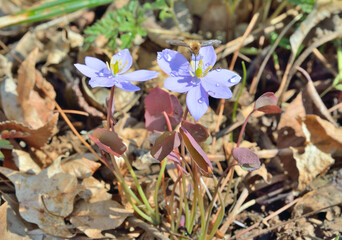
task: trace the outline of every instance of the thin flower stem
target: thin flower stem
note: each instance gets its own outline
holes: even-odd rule
[[[158,203],[158,193],[161,182],[162,179],[164,174],[167,162],[167,161],[166,157],[162,162],[161,170],[160,171],[155,188],[154,198],[155,206],[155,221],[157,221],[153,224],[158,225],[160,224],[160,217]]]
[[[180,25],[175,13],[174,8],[174,0],[170,0],[169,2],[170,2],[169,12],[171,13],[171,16],[177,28],[180,33],[182,32]]]
[[[133,179],[139,194],[144,204],[152,216],[153,219],[156,216],[153,216],[154,211],[150,205],[142,188],[138,180],[132,167],[127,158],[127,156],[123,154],[122,156],[126,164]]]
[[[112,110],[113,103],[114,99],[114,96],[115,84],[111,89],[109,100],[109,103],[107,107],[107,129],[110,130],[112,126],[111,122]]]
[[[220,225],[224,216],[225,208],[224,202],[222,198],[221,192],[219,191],[217,191],[219,200],[221,205],[218,216],[215,221],[208,239],[212,239],[213,237]],[[207,232],[209,225],[210,219],[209,215],[207,219],[208,219],[206,228],[206,232]],[[217,189],[218,189],[218,183],[215,177],[213,179]]]
[[[185,218],[185,225],[188,232],[190,231],[191,216],[190,214],[189,203],[188,203],[186,187],[187,186],[186,183],[185,175],[183,173],[182,176],[182,189],[184,196],[184,202],[185,208],[184,206]],[[183,168],[185,168],[185,163],[182,163]]]
[[[182,181],[179,181],[179,190],[180,194],[179,203],[179,208],[178,215],[176,221],[176,229],[178,229],[180,222],[183,211],[183,203],[184,199],[183,199],[185,194],[187,194],[183,191],[183,186]],[[180,176],[180,180],[182,180],[182,176],[185,174],[181,174]]]
[[[181,179],[181,174],[177,179],[175,183],[174,184],[171,195],[170,196],[170,200],[169,204],[171,220],[171,231],[174,232],[175,232],[174,215],[173,206],[174,200],[173,202],[174,198],[175,192],[177,184],[179,183]],[[179,208],[179,212],[182,212],[182,210],[180,206]],[[180,201],[181,203],[181,200]],[[177,225],[176,226],[177,228]]]
[[[255,111],[255,109],[253,109],[246,118],[244,123],[240,131],[239,137],[237,142],[237,146],[238,148],[241,142],[242,138],[242,136],[243,134],[247,123],[250,117]]]
[[[166,112],[164,111],[163,110],[163,114],[165,118],[167,125],[169,131],[172,132],[172,128],[170,120]]]
[[[242,61],[243,74],[242,85],[239,91],[236,101],[235,100],[232,116],[232,123],[234,123],[236,115],[239,99],[241,96],[246,83],[246,79],[247,75],[246,68],[244,61]],[[231,134],[231,140],[233,143],[233,131]]]
[[[195,195],[197,196],[199,209],[200,210],[201,220],[201,234],[199,239],[202,240],[204,240],[206,236],[205,228],[206,222],[204,205],[202,196],[201,191],[202,193],[202,186],[200,182],[200,176],[196,165],[193,166],[195,166],[194,171],[194,176],[195,180],[194,189]]]
[[[116,177],[121,185],[122,185],[123,189],[127,195],[131,196],[138,204],[139,205],[143,205],[143,203],[141,201],[133,192],[128,186],[125,181],[120,171],[119,167],[118,167],[114,156],[112,155],[110,155],[114,168],[114,170],[113,172]]]

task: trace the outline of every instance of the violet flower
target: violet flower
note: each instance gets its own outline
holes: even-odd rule
[[[139,70],[132,72],[126,73],[131,67],[133,61],[128,49],[124,49],[113,55],[109,64],[102,61],[96,58],[92,57],[85,57],[85,64],[73,64],[81,73],[90,78],[89,83],[91,87],[111,87],[116,86],[121,89],[127,91],[136,91],[141,89],[129,82],[132,81],[144,81],[152,79],[157,77],[158,72],[146,70]]]
[[[187,92],[186,103],[189,111],[196,121],[200,119],[206,112],[209,106],[209,102],[208,95],[215,98],[224,99],[228,99],[232,97],[232,91],[228,88],[240,82],[241,77],[232,71],[224,69],[220,69],[212,70],[217,58],[216,54],[212,46],[200,48],[199,54],[197,56],[193,55],[191,63],[181,54],[175,51],[168,49],[158,52],[157,60],[161,69],[170,76],[164,81],[164,87],[175,92],[183,93]]]

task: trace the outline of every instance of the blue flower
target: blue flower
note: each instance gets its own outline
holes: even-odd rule
[[[92,57],[85,57],[85,64],[73,64],[81,73],[90,78],[89,83],[91,87],[111,87],[115,86],[123,90],[128,91],[136,91],[141,89],[129,82],[132,81],[144,81],[152,79],[157,77],[158,72],[146,70],[138,70],[133,72],[125,73],[131,68],[133,60],[127,48],[112,56],[111,60],[109,64],[102,61],[96,58]]]
[[[212,70],[217,58],[216,54],[212,46],[200,48],[199,54],[197,56],[193,55],[190,64],[188,61],[183,55],[175,51],[168,49],[158,52],[157,61],[162,70],[170,76],[164,81],[164,87],[172,91],[182,93],[187,92],[186,103],[190,113],[198,121],[206,112],[209,106],[209,102],[208,95],[215,98],[224,99],[228,99],[232,97],[232,91],[228,88],[240,82],[241,77],[232,71],[224,69],[220,69]]]

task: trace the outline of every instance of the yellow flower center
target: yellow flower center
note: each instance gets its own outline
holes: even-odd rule
[[[113,74],[111,75],[115,75],[120,72],[121,72],[123,68],[127,65],[128,61],[127,60],[123,66],[122,61],[121,59],[115,61],[114,57],[113,57],[110,62],[110,64],[107,62],[106,62],[108,70]]]
[[[200,78],[205,77],[212,68],[213,67],[209,66],[203,72],[203,61],[201,58],[198,63],[197,68],[196,67],[196,63],[193,59],[190,63],[191,66],[193,71],[189,70],[190,73],[192,77],[197,76],[195,77]]]

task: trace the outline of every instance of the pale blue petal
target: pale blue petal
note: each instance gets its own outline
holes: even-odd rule
[[[101,77],[95,76],[97,77],[92,77],[89,82],[89,84],[92,88],[97,87],[111,87],[115,85],[116,79],[113,77]]]
[[[87,57],[89,56],[85,57],[85,64],[89,67],[98,71],[100,71],[104,68],[107,68],[107,64],[102,61],[98,59],[93,57]]]
[[[116,83],[115,82],[115,86],[116,86],[121,89],[125,91],[132,92],[132,91],[136,91],[140,90],[140,88],[127,81],[120,81]]]
[[[176,51],[174,51],[169,49],[165,49],[161,52],[158,52],[157,61],[161,69],[167,74],[173,77],[190,75],[189,71],[191,68],[187,59],[181,54]]]
[[[205,47],[201,47],[199,53],[199,54],[203,60],[203,70],[206,70],[209,66],[213,67],[215,65],[217,58],[217,56],[213,47],[212,46],[209,46]]]
[[[98,71],[87,66],[83,64],[74,64],[75,67],[84,75],[91,78],[91,77],[95,77],[98,75],[96,74]]]
[[[143,70],[139,70],[132,72],[121,75],[121,77],[123,77],[128,81],[144,81],[152,79],[157,77],[159,73],[155,71]]]
[[[164,83],[164,87],[171,91],[182,93],[189,91],[193,86],[192,82],[192,78],[191,76],[189,77],[169,77],[165,79]]]
[[[119,73],[122,74],[129,70],[131,67],[133,62],[132,57],[128,49],[123,49],[116,54],[112,56],[111,62],[116,63],[114,62],[119,61]]]
[[[204,115],[207,110],[209,106],[209,100],[207,94],[201,85],[201,84],[198,85],[190,89],[187,94],[186,99],[187,106],[191,114],[195,119],[197,121]]]
[[[215,98],[219,98],[228,99],[232,97],[232,93],[230,89],[228,88],[236,84],[240,81],[241,77],[239,76],[235,73],[231,71],[224,69],[217,69],[219,70],[214,70],[210,72],[204,77],[202,79],[201,83],[203,87],[210,96]]]

